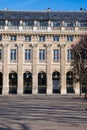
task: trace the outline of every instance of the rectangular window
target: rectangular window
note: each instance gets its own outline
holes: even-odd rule
[[[43,41],[41,42],[45,41],[45,36],[39,36],[39,41]]]
[[[67,49],[67,60],[69,61],[73,60],[73,54],[71,49]]]
[[[53,22],[53,26],[56,27],[60,27],[61,25],[61,23],[59,22]]]
[[[53,41],[59,41],[59,36],[53,36]]]
[[[44,49],[40,49],[39,52],[39,60],[45,60],[45,50]]]
[[[0,35],[0,41],[2,41],[2,35]]]
[[[67,41],[72,42],[73,40],[73,36],[67,36]]]
[[[25,21],[27,22],[23,22],[23,26],[34,26],[34,23],[32,22]]]
[[[48,22],[42,22],[41,20],[40,25],[41,26],[48,26]]]
[[[2,60],[2,49],[0,49],[0,60]]]
[[[16,41],[17,40],[17,36],[15,35],[11,35],[10,37],[10,41]]]
[[[31,50],[27,49],[25,51],[25,60],[30,60],[31,58]]]
[[[54,61],[58,61],[59,59],[59,50],[58,49],[54,49],[53,52],[53,59]]]
[[[10,26],[19,26],[19,21],[9,21],[8,24]]]
[[[5,26],[5,21],[0,21],[0,26]]]
[[[31,36],[25,36],[25,41],[31,41]]]
[[[10,52],[10,59],[11,61],[15,61],[16,59],[16,54],[17,56],[16,51],[16,49],[11,49]]]

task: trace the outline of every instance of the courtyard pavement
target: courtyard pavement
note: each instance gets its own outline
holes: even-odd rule
[[[50,95],[52,96],[44,95],[21,95],[23,96],[17,95],[11,95],[9,96],[0,96],[0,130],[87,130],[87,100],[74,95],[64,95],[66,96],[58,95]]]

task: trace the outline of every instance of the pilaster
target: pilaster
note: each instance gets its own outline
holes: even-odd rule
[[[50,62],[52,62],[51,57],[52,59],[52,46],[53,45],[49,44],[47,46],[47,94],[52,94],[52,68],[51,67],[52,63]]]
[[[60,70],[61,74],[61,94],[66,94],[66,59],[65,61],[66,57],[66,53],[65,50],[66,46],[67,45],[63,44],[59,47],[61,47],[61,65],[60,63],[61,67],[60,65],[61,72]]]
[[[33,44],[32,47],[33,52],[31,53],[33,54],[32,58],[33,62],[32,71],[32,79],[33,77],[32,82],[32,94],[37,94],[38,92],[38,76],[37,67],[37,63],[38,59],[37,61],[38,55],[38,51],[37,44]]]
[[[4,44],[3,49],[3,84],[2,95],[8,95],[9,89],[9,82],[8,69],[8,44]]]
[[[19,94],[23,94],[23,67],[22,69],[23,65],[23,44],[19,43],[18,47],[17,45],[18,49],[18,89],[17,93]]]

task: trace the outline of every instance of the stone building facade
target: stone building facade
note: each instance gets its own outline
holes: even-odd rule
[[[81,34],[86,34],[87,30],[87,11],[72,12],[68,12],[52,11],[48,10],[40,12],[38,11],[18,11],[4,10],[0,10],[0,94],[4,95],[11,94],[53,94],[55,93],[66,94],[70,93],[79,94],[79,84],[74,84],[73,79],[73,75],[71,63],[73,59],[72,50],[72,44],[76,44],[80,39]]]

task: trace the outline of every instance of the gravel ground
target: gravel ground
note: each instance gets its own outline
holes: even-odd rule
[[[44,95],[21,95],[23,96],[15,95],[10,95],[8,96],[0,96],[0,130],[87,130],[87,100],[74,95],[64,95],[66,96],[60,95],[50,95],[52,96]]]

